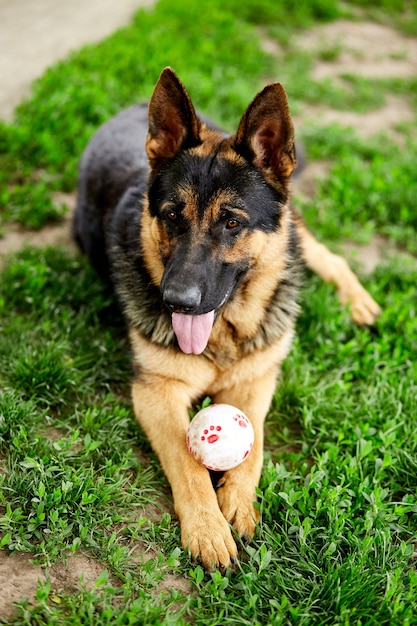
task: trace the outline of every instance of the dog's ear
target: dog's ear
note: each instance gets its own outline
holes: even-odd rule
[[[201,125],[186,89],[171,68],[167,67],[162,72],[159,78],[150,101],[148,114],[149,128],[146,143],[146,149],[152,170],[158,168],[165,162],[175,156],[180,149],[200,144],[199,136]]]
[[[257,95],[247,109],[242,118],[235,139],[235,149],[243,156],[253,162],[255,166],[265,173],[272,173],[276,178],[289,177],[295,168],[296,164],[296,158],[294,144],[294,131],[285,90],[279,82],[267,86]]]

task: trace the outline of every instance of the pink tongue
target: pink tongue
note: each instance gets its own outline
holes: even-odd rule
[[[180,347],[183,352],[187,354],[199,354],[203,352],[207,345],[214,321],[214,310],[202,315],[188,315],[177,313],[172,313],[172,325]]]

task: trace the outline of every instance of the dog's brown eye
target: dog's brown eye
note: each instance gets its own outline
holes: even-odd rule
[[[175,211],[169,211],[165,213],[165,215],[166,219],[172,222],[175,222],[178,218],[178,213]]]
[[[240,224],[238,220],[232,218],[226,221],[226,228],[231,229],[233,229],[239,226]]]

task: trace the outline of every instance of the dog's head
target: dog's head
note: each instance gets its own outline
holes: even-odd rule
[[[187,353],[201,353],[206,347],[215,316],[231,299],[256,261],[254,249],[259,233],[274,233],[279,229],[282,212],[287,203],[289,178],[296,165],[293,128],[284,88],[278,83],[269,85],[256,96],[243,115],[235,135],[226,138],[222,133],[210,129],[201,122],[182,83],[169,67],[160,76],[149,105],[149,129],[146,146],[150,167],[148,195],[147,227],[153,250],[145,250],[145,257],[152,257],[152,279],[159,285],[164,303],[172,313],[172,324],[181,349]]]

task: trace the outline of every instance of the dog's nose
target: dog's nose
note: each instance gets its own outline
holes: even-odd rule
[[[172,312],[185,313],[194,313],[201,303],[201,293],[198,287],[195,286],[186,288],[179,286],[170,286],[165,289],[163,293],[163,299],[165,304]]]

